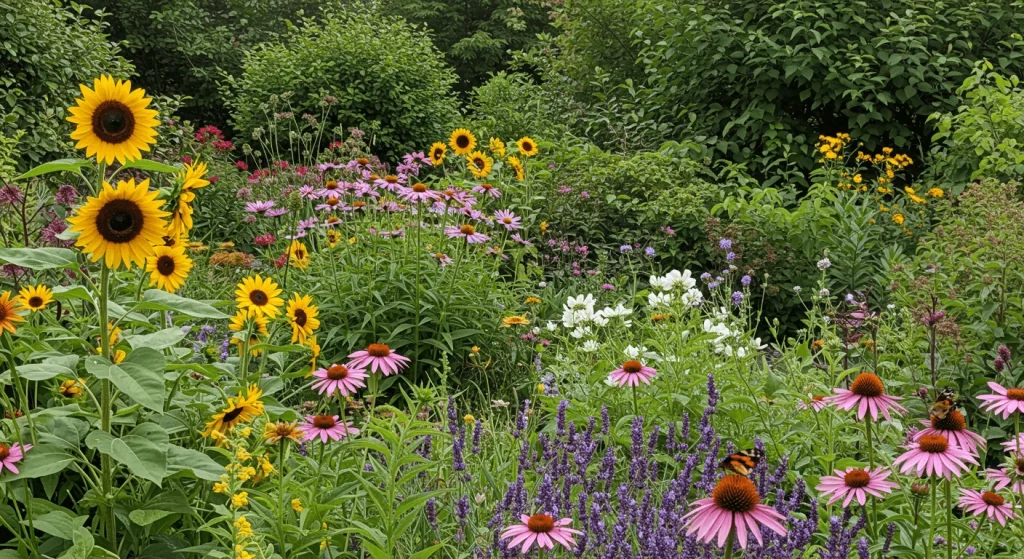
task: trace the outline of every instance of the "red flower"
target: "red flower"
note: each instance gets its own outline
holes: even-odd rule
[[[243,171],[248,171],[248,166],[246,162],[240,160],[235,163],[235,166],[239,169]]]

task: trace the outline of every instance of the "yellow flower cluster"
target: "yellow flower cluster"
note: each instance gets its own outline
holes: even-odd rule
[[[844,147],[850,142],[850,138],[849,134],[839,133],[834,136],[829,136],[823,135],[819,136],[819,141],[816,145],[816,149],[822,155],[822,161],[827,160],[835,160],[839,158]]]

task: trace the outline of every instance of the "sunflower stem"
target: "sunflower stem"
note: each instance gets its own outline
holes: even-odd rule
[[[31,439],[33,445],[38,444],[36,432],[29,407],[28,397],[20,378],[17,373],[14,355],[13,343],[9,333],[4,330],[2,338],[4,347],[7,353],[7,359],[11,374],[11,379],[16,389],[19,400],[19,406],[26,419],[29,429]],[[11,410],[12,420],[16,420],[14,410]],[[18,436],[20,443],[20,430]],[[14,431],[18,431],[17,426]]]
[[[103,497],[106,502],[105,507],[106,524],[108,533],[107,537],[113,549],[117,549],[116,538],[116,520],[112,500],[112,488],[113,468],[110,456],[101,452],[101,488]],[[108,327],[108,298],[110,269],[104,264],[101,271],[98,301],[99,299],[100,345],[100,355],[109,359],[110,355],[110,333]],[[100,404],[101,428],[105,433],[110,434],[111,430],[112,387],[110,379],[102,379],[101,384],[101,400]],[[102,181],[103,169],[101,164],[100,171],[100,177]]]

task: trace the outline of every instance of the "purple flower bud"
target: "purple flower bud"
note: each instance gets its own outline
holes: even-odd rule
[[[749,286],[751,284],[752,280],[751,276],[749,275],[743,275],[741,279],[741,285],[745,286]]]

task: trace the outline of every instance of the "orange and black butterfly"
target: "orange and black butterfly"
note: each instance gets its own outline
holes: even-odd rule
[[[956,409],[961,404],[961,400],[958,399],[954,390],[947,387],[942,390],[937,397],[936,400],[929,410],[929,415],[943,420],[951,411]]]
[[[720,468],[747,477],[764,457],[764,452],[758,449],[751,449],[738,451],[726,457],[719,465]]]

